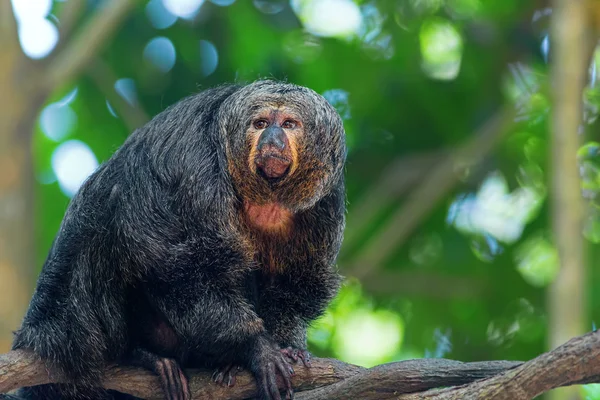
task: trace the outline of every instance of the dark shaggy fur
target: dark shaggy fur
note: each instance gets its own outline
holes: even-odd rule
[[[273,388],[276,373],[287,379],[281,348],[306,349],[306,326],[320,315],[335,294],[341,281],[333,266],[342,240],[345,205],[343,178],[345,150],[343,124],[334,109],[320,96],[307,88],[270,81],[260,81],[244,86],[232,85],[209,89],[171,106],[130,136],[113,157],[99,167],[72,200],[40,276],[30,307],[15,338],[14,349],[31,349],[53,366],[61,367],[74,383],[46,385],[21,390],[20,396],[33,399],[108,399],[120,396],[96,388],[106,362],[130,362],[150,368],[161,375],[161,371],[180,372],[179,366],[219,368],[231,364],[249,369],[258,380],[262,398],[276,398]],[[250,167],[252,146],[249,132],[258,112],[266,107],[287,109],[302,123],[292,144],[297,152],[291,173],[280,179],[267,179]],[[257,229],[248,220],[247,205],[277,204],[290,221],[281,230]],[[187,385],[182,374],[164,387]],[[184,396],[176,390],[167,396]]]

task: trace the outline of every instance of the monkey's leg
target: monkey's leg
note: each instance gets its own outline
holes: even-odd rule
[[[287,310],[275,309],[272,305],[269,311],[270,313],[266,320],[267,326],[267,330],[271,333],[273,337],[281,347],[281,352],[289,361],[297,364],[300,360],[306,368],[311,368],[311,356],[307,349],[306,329],[306,322],[293,313],[286,313]],[[273,314],[276,318],[272,318]]]
[[[197,349],[199,353],[217,354],[216,363],[226,365],[230,363],[248,368],[255,376],[259,390],[259,399],[281,399],[276,379],[278,374],[282,377],[289,399],[293,394],[291,379],[293,370],[277,344],[264,329],[263,321],[257,316],[252,307],[244,298],[241,290],[236,288],[233,281],[222,279],[192,279],[180,276],[176,281],[170,280],[167,284],[152,286],[155,291],[149,295],[155,299],[158,307],[191,350]],[[181,303],[181,298],[185,298],[185,304]]]
[[[159,356],[146,350],[136,347],[133,351],[128,361],[133,365],[142,367],[150,370],[159,376],[163,391],[167,400],[190,400],[191,396],[188,385],[188,381],[183,371],[176,360]]]

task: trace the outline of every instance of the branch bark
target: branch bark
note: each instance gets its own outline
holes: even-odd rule
[[[545,353],[526,363],[511,361],[492,361],[467,363],[441,359],[425,359],[404,361],[386,364],[367,369],[332,359],[315,359],[311,370],[298,366],[293,381],[298,400],[329,400],[353,398],[414,400],[419,399],[466,399],[527,400],[556,387],[600,381],[600,332],[593,332],[573,339],[551,352]],[[0,356],[0,393],[6,393],[17,388],[54,382],[64,382],[64,378],[55,368],[50,368],[32,353],[24,351],[13,351]],[[106,369],[103,387],[149,399],[162,399],[162,394],[158,379],[147,371],[126,366],[112,366]],[[212,383],[210,371],[188,370],[192,395],[194,399],[215,398],[244,399],[256,395],[253,377],[247,372],[241,373],[232,389]]]

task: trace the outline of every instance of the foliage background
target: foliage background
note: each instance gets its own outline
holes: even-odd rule
[[[552,10],[542,1],[506,0],[302,1],[265,0],[161,1],[138,1],[114,34],[78,76],[52,88],[36,116],[31,146],[34,177],[35,270],[28,284],[31,291],[73,191],[98,162],[108,159],[132,129],[183,97],[207,87],[233,81],[244,82],[266,76],[307,86],[326,96],[343,115],[350,148],[347,167],[348,223],[339,268],[348,278],[342,291],[325,316],[310,331],[310,349],[318,356],[331,356],[366,366],[415,357],[441,357],[467,361],[493,359],[526,360],[548,349],[549,287],[557,276],[559,262],[550,226],[549,189],[550,176],[549,21]],[[600,152],[597,123],[599,100],[595,60],[589,68],[579,159],[585,206],[586,279],[578,283],[589,310],[580,316],[590,331],[599,319],[600,294],[591,290],[600,283],[598,264],[600,233]],[[13,4],[59,28],[73,1],[13,0]],[[108,1],[82,0],[73,32],[102,11]],[[4,290],[0,295],[0,320],[18,321],[22,312]],[[585,398],[600,398],[596,385],[587,385],[581,392]],[[25,18],[19,20],[21,43],[26,49]],[[8,350],[10,323],[0,344]],[[53,38],[38,33],[38,42]],[[41,62],[53,55],[34,55]]]

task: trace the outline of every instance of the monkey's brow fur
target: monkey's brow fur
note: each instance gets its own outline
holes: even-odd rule
[[[132,133],[116,153],[90,176],[72,199],[39,278],[31,303],[20,329],[16,332],[13,349],[31,349],[53,366],[62,368],[73,383],[45,385],[21,390],[20,397],[35,399],[112,399],[122,395],[97,389],[105,362],[127,362],[141,349],[159,357],[173,358],[185,367],[219,367],[232,362],[249,369],[259,378],[264,364],[276,346],[306,349],[306,327],[321,314],[338,289],[340,280],[334,265],[341,244],[345,210],[343,171],[346,153],[342,121],[332,106],[312,90],[291,84],[272,81],[259,81],[246,85],[222,85],[181,100]],[[302,119],[303,132],[295,141],[298,165],[293,174],[277,182],[269,182],[248,169],[249,148],[246,134],[255,113],[266,105],[287,107]],[[277,203],[293,214],[292,233],[285,236],[248,228],[242,216],[244,200],[258,204]]]

